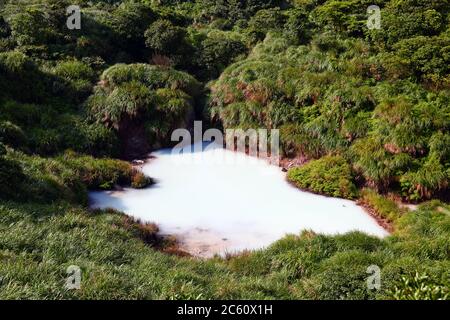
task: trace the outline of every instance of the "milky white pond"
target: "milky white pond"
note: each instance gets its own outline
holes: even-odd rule
[[[388,234],[374,219],[352,201],[321,196],[298,190],[286,181],[285,174],[279,167],[271,165],[266,161],[217,147],[208,150],[180,153],[178,148],[175,155],[169,148],[152,153],[153,158],[141,167],[144,173],[156,179],[157,184],[144,190],[125,189],[124,191],[94,192],[90,194],[92,207],[101,208],[114,208],[147,222],[154,222],[158,224],[162,233],[176,235],[180,241],[183,249],[197,256],[207,257],[211,255],[265,247],[289,233],[298,234],[305,229],[327,234],[343,233],[355,230],[382,237]]]

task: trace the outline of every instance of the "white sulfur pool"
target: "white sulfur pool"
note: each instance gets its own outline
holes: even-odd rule
[[[173,234],[179,238],[182,248],[194,255],[204,257],[249,249],[256,249],[265,247],[289,233],[297,234],[306,229],[327,234],[343,233],[355,230],[382,237],[388,234],[374,219],[352,201],[321,196],[298,190],[285,181],[285,175],[279,167],[270,164],[266,161],[217,147],[199,152],[177,153],[173,154],[169,148],[152,153],[153,158],[142,167],[145,174],[156,179],[157,184],[145,190],[124,189],[124,191],[92,192],[90,196],[92,208],[115,208],[144,221],[157,223],[164,234]]]

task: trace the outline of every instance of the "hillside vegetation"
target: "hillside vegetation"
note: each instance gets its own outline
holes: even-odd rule
[[[449,299],[450,273],[450,185],[450,2],[446,0],[285,0],[159,0],[0,0],[0,298],[200,299],[218,298],[227,299]],[[88,190],[110,190],[118,186],[145,187],[153,182],[127,162],[160,147],[171,147],[170,134],[175,128],[191,128],[194,118],[219,128],[255,128],[280,129],[282,157],[308,159],[305,166],[289,168],[288,178],[296,187],[331,196],[355,199],[392,226],[393,234],[382,240],[356,232],[337,236],[326,236],[307,231],[285,237],[265,250],[206,260],[168,255],[154,225],[143,225],[117,211],[88,210]],[[80,265],[83,275],[82,290],[67,290],[64,286],[68,265]],[[382,268],[382,289],[367,290],[367,269],[372,264]],[[81,6],[81,30],[68,30],[66,8],[73,4]],[[381,6],[381,29],[368,30],[368,5]],[[397,207],[398,200],[423,203],[414,212]]]

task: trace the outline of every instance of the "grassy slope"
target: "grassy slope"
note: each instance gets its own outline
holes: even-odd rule
[[[190,258],[182,258],[161,253],[143,240],[138,226],[120,213],[113,211],[91,211],[61,202],[50,205],[24,204],[3,201],[0,205],[0,274],[2,278],[0,289],[0,298],[37,298],[56,299],[60,298],[143,299],[207,299],[211,298],[264,299],[365,299],[393,297],[398,286],[398,297],[407,297],[407,291],[418,292],[418,298],[448,296],[450,263],[448,259],[450,248],[448,241],[448,233],[450,229],[450,208],[434,203],[422,207],[419,211],[408,213],[398,220],[398,228],[394,235],[384,240],[357,233],[331,237],[305,232],[300,235],[287,236],[267,249],[224,259],[218,258],[203,261]],[[375,263],[382,268],[382,291],[372,293],[366,289],[367,267]],[[82,269],[81,290],[65,290],[66,268],[70,265],[79,265]],[[426,284],[425,289],[417,289],[415,284],[402,285],[402,276],[413,280],[416,273],[430,277],[420,281]]]

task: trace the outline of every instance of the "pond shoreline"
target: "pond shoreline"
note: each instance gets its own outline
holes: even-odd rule
[[[351,200],[364,209],[364,211],[374,219],[375,219],[378,225],[384,229],[389,233],[392,233],[394,230],[393,223],[379,215],[375,210],[365,203],[360,199]],[[287,157],[281,157],[278,165],[282,170],[283,172],[287,172],[291,168],[304,165],[309,162],[308,158],[301,156],[291,158]],[[142,169],[144,165],[155,159],[155,157],[150,154],[146,157],[138,160],[143,162],[141,163],[132,163],[137,160],[134,160],[130,163],[136,168]],[[327,197],[334,198],[327,195],[314,192],[312,190],[300,188],[287,179],[285,180],[294,187],[302,191],[310,193]],[[271,164],[270,157],[261,158],[257,157]],[[408,207],[413,204],[405,203],[400,203],[399,205]],[[247,149],[245,153],[248,156],[253,156],[249,154]]]
[[[91,207],[106,208],[113,208],[146,222],[154,222],[160,227],[162,235],[172,235],[177,238],[179,249],[199,258],[208,258],[218,254],[223,255],[263,248],[282,238],[287,234],[297,234],[303,230],[308,230],[329,235],[345,233],[358,230],[381,238],[390,234],[379,225],[375,219],[353,201],[323,196],[301,190],[292,186],[286,179],[286,174],[281,166],[268,163],[266,159],[250,159],[247,155],[220,148],[205,150],[183,154],[172,153],[170,149],[165,149],[154,152],[142,161],[134,161],[133,166],[154,179],[157,183],[150,188],[138,190],[126,188],[110,192],[91,192]],[[240,160],[231,164],[209,162],[217,153],[227,160]],[[181,163],[171,161],[181,159]]]

